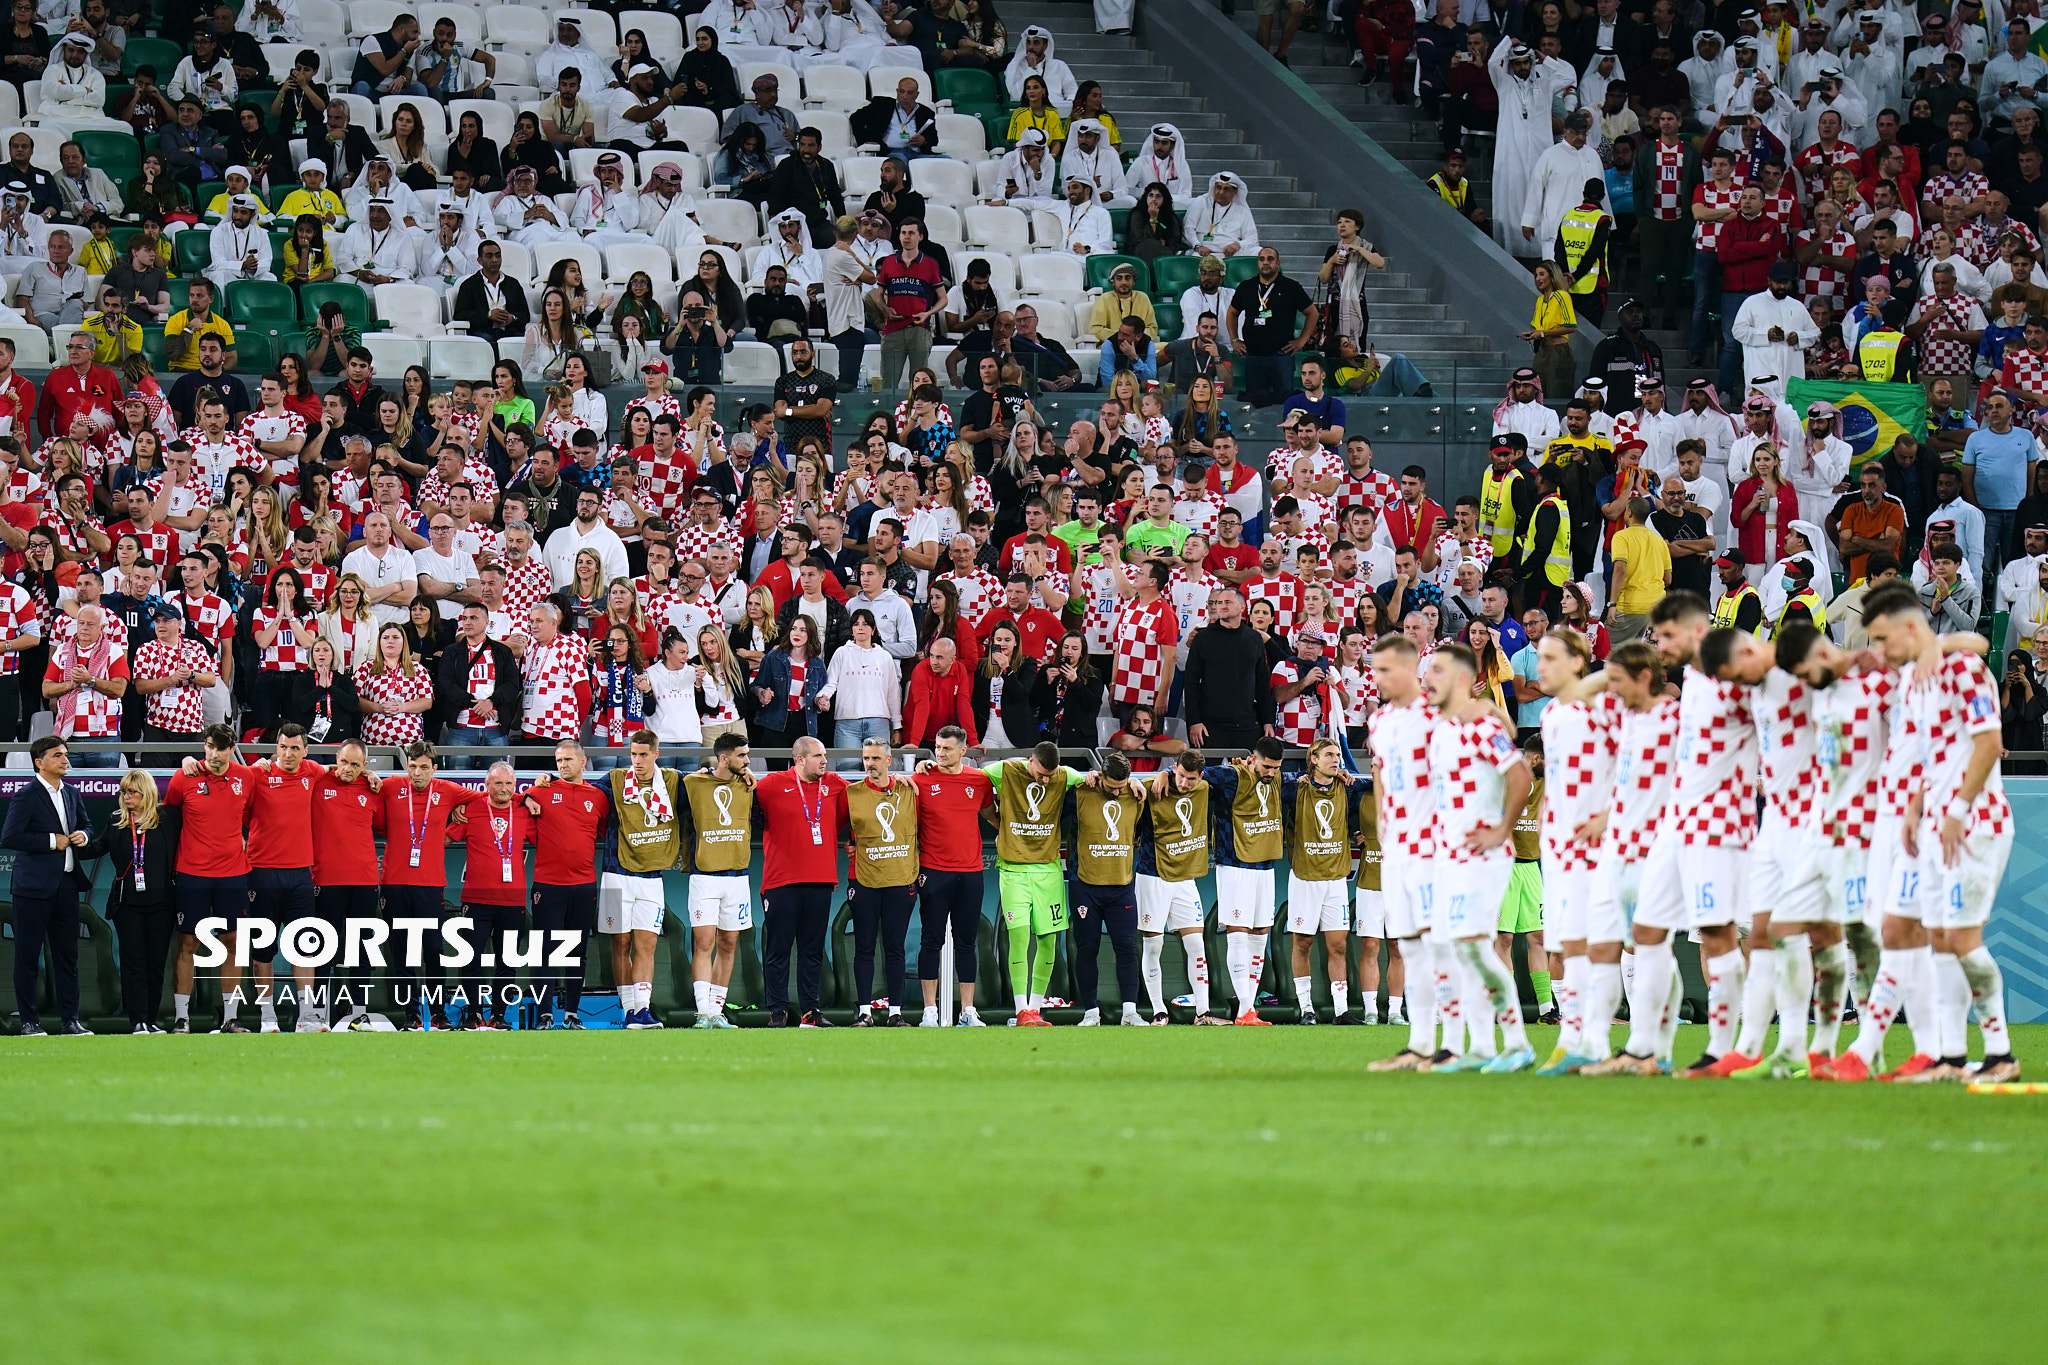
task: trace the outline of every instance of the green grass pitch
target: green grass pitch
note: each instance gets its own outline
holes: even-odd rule
[[[1399,1047],[1404,1029],[796,1031],[0,1040],[7,1234],[0,1242],[8,1360],[59,1362],[377,1360],[856,1362],[1540,1361],[2038,1361],[2048,1321],[2048,1097],[1971,1097],[1955,1087],[1364,1075],[1363,1062]],[[2030,1075],[2048,1080],[2048,1025],[2015,1030]],[[1684,1029],[1678,1055],[1697,1055],[1703,1030]]]

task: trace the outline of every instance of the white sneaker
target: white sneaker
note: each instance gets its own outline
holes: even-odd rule
[[[316,1019],[306,1019],[298,1022],[294,1031],[300,1033],[325,1033],[330,1031],[328,1024]]]
[[[973,1007],[964,1007],[958,1017],[956,1026],[963,1027],[987,1027]]]
[[[263,1020],[260,1025],[259,1032],[265,1034],[276,1034],[282,1031],[277,1021],[273,1018]]]
[[[918,1027],[940,1027],[939,1015],[936,1007],[925,1007]]]
[[[1148,1021],[1140,1016],[1134,1007],[1126,1006],[1119,1023],[1125,1026],[1149,1026]]]
[[[1100,1026],[1101,1022],[1099,1008],[1087,1010],[1078,1026]]]

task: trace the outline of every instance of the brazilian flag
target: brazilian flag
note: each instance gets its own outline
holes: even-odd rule
[[[1845,382],[1793,379],[1787,383],[1787,403],[1803,420],[1809,403],[1827,401],[1842,411],[1841,437],[1852,449],[1852,469],[1887,453],[1900,433],[1909,433],[1920,439],[1927,430],[1927,393],[1921,385],[1910,383]]]

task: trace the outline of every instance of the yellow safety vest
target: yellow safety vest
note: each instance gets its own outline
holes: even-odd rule
[[[1904,335],[1896,330],[1886,328],[1867,333],[1859,343],[1857,357],[1863,378],[1870,382],[1890,382],[1893,377]]]
[[[1447,184],[1440,173],[1430,176],[1428,183],[1447,204],[1462,212],[1465,208],[1469,197],[1471,182],[1467,179],[1462,180],[1454,187]]]
[[[1825,630],[1826,620],[1824,606],[1816,592],[1811,588],[1789,599],[1781,613],[1776,626],[1781,630],[1793,607],[1804,606],[1810,615],[1812,623],[1817,630]]]
[[[1724,593],[1715,606],[1712,615],[1712,624],[1716,627],[1732,627],[1736,625],[1743,604],[1747,601],[1758,599],[1758,595],[1752,586],[1745,582],[1735,591]],[[1761,638],[1763,622],[1759,611],[1757,635]]]
[[[1495,557],[1505,556],[1513,547],[1516,529],[1514,493],[1523,475],[1518,469],[1511,467],[1505,474],[1497,474],[1489,468],[1483,476],[1478,531],[1489,540]]]
[[[1570,293],[1583,296],[1592,295],[1606,281],[1606,252],[1604,247],[1598,259],[1586,260],[1593,242],[1596,230],[1606,215],[1597,209],[1589,210],[1581,208],[1568,213],[1561,221],[1559,235],[1565,245],[1565,260],[1561,263],[1573,279]]]
[[[1545,576],[1552,586],[1560,586],[1569,579],[1573,567],[1570,542],[1571,526],[1569,509],[1561,495],[1552,494],[1538,506],[1555,506],[1558,516],[1558,531],[1544,563]],[[1533,543],[1538,518],[1533,514],[1520,539],[1520,552],[1523,565],[1529,563],[1535,551]]]

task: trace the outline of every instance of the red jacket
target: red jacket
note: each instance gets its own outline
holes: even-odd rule
[[[1042,609],[1028,607],[1020,619],[1003,603],[986,612],[973,628],[982,652],[986,654],[990,637],[997,626],[1006,623],[1012,624],[1019,631],[1022,648],[1028,657],[1042,662],[1056,653],[1064,628],[1060,618]]]
[[[801,586],[796,574],[792,572],[786,560],[778,558],[769,563],[753,586],[767,586],[774,596],[777,612],[793,596],[797,595]],[[821,592],[843,604],[847,601],[846,591],[835,573],[828,571],[822,575]]]
[[[958,725],[963,729],[970,747],[978,743],[973,714],[971,671],[957,663],[943,676],[935,675],[927,659],[916,664],[909,684],[902,720],[903,741],[906,745],[929,747],[934,743],[938,730],[948,725]]]
[[[82,379],[67,365],[53,370],[46,379],[41,399],[36,410],[37,423],[46,438],[61,437],[68,433],[72,417],[79,412],[103,411],[110,425],[123,395],[121,381],[113,370],[93,364]]]
[[[1738,214],[1721,225],[1717,253],[1723,269],[1722,288],[1726,293],[1752,293],[1768,288],[1768,270],[1773,263],[1786,255],[1787,245],[1783,229],[1766,214],[1752,221]]]

